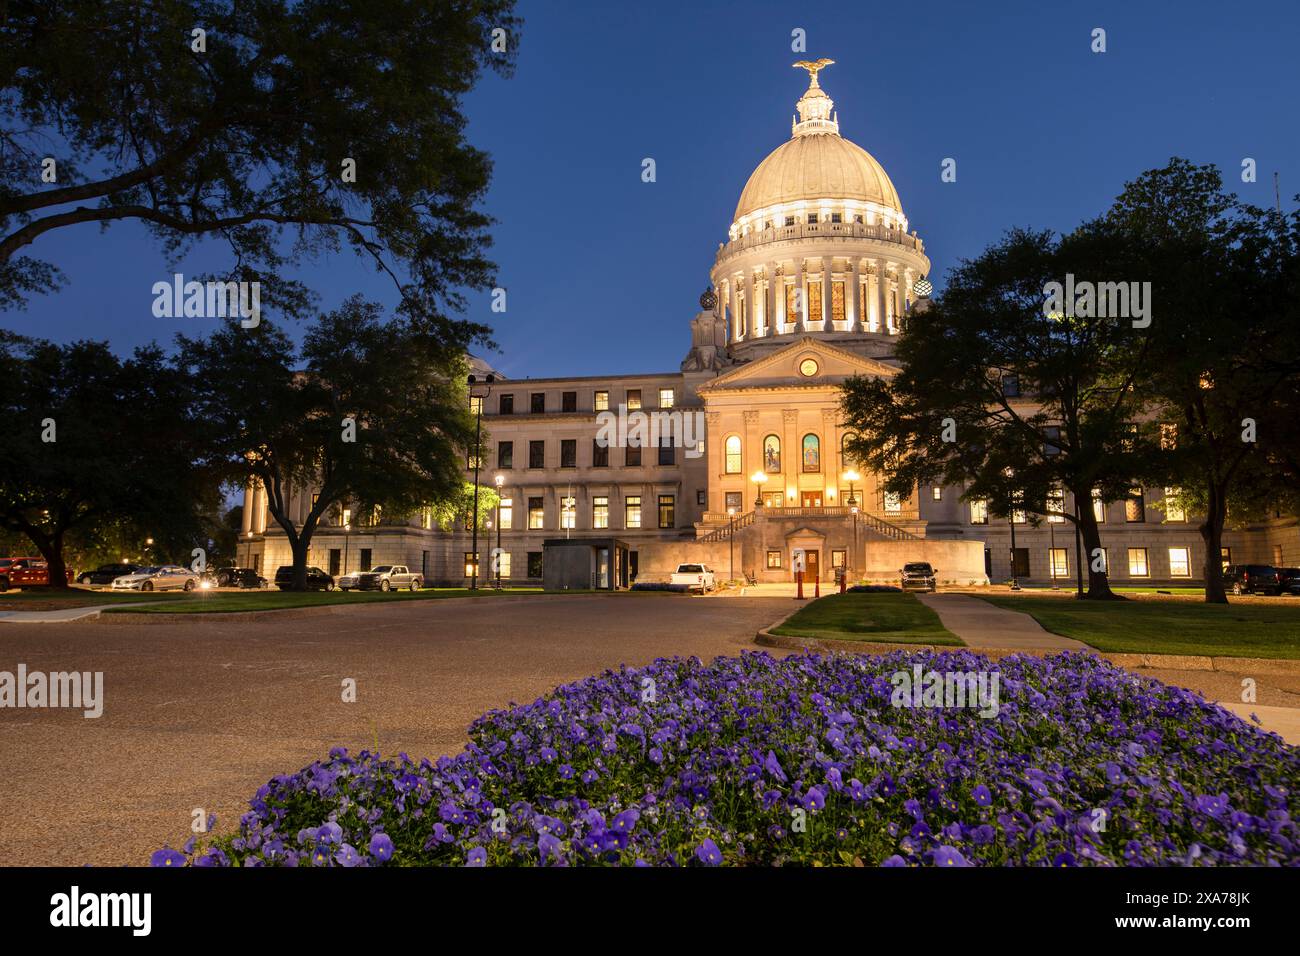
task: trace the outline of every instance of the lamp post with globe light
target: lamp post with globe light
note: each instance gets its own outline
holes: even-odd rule
[[[767,480],[767,474],[761,470],[757,470],[751,477],[751,481],[757,485],[757,493],[755,501],[755,510],[763,508],[762,488]]]
[[[855,490],[856,483],[861,480],[860,474],[853,469],[849,469],[844,474],[843,478],[849,485],[849,495],[845,502],[849,508],[853,519],[853,550],[849,568],[850,572],[856,572],[856,559],[858,547],[858,516],[859,510]]]

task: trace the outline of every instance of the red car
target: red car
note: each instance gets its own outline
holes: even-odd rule
[[[12,587],[16,589],[44,586],[48,586],[50,582],[47,562],[42,558],[36,557],[0,558],[0,591],[5,591]],[[73,575],[71,569],[64,569],[68,583],[71,583]]]

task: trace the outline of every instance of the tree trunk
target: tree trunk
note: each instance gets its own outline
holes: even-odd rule
[[[293,566],[292,591],[307,591],[307,563],[309,539],[302,536],[297,536],[290,541],[293,558]]]
[[[1109,584],[1107,571],[1095,571],[1093,557],[1101,549],[1100,534],[1096,517],[1092,509],[1092,488],[1080,491],[1072,490],[1076,500],[1081,503],[1078,512],[1079,529],[1083,547],[1083,559],[1088,565],[1087,588],[1083,596],[1084,600],[1122,600],[1123,598],[1112,591]]]
[[[1207,503],[1205,519],[1198,529],[1205,545],[1204,573],[1205,585],[1205,603],[1218,604],[1227,604],[1228,600],[1224,587],[1221,563],[1222,534],[1226,519],[1226,497],[1216,483],[1211,482],[1208,488]]]
[[[30,525],[24,529],[24,533],[36,546],[47,563],[48,585],[52,588],[63,590],[69,589],[63,552],[63,530],[59,530],[50,535]]]

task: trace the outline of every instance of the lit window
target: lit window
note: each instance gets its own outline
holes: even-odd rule
[[[1160,447],[1165,450],[1175,449],[1177,447],[1178,435],[1178,427],[1177,423],[1166,423],[1160,423]]]
[[[542,497],[530,497],[528,500],[528,528],[532,530],[544,529],[544,501]]]
[[[743,512],[743,496],[741,492],[725,492],[725,508],[728,513],[737,514]]]
[[[820,456],[820,440],[816,434],[806,434],[802,441],[802,471],[806,473],[815,473],[821,471]]]
[[[941,486],[934,486],[932,489],[932,499],[935,501],[942,501],[942,494],[943,490]]]
[[[988,525],[988,501],[981,499],[977,499],[970,502],[970,523],[977,525]]]
[[[637,410],[641,409],[641,393],[640,389],[629,389],[626,394],[626,406],[628,410]]]
[[[641,496],[628,496],[625,500],[625,527],[629,529],[637,529],[641,527]]]
[[[513,520],[513,502],[512,498],[502,498],[500,501],[500,510],[499,527],[503,530],[512,530]]]
[[[660,495],[658,498],[658,527],[662,529],[670,529],[675,527],[675,495]]]
[[[1135,577],[1144,577],[1148,576],[1147,549],[1143,548],[1130,548],[1127,550],[1129,575]]]
[[[675,395],[673,388],[659,388],[659,408],[664,409],[668,409],[674,407]]]
[[[472,415],[477,416],[482,414],[484,406],[484,398],[481,396],[470,396],[470,411]]]
[[[1061,578],[1068,577],[1069,572],[1068,563],[1067,550],[1063,548],[1049,549],[1050,563],[1050,570],[1052,578]]]
[[[1106,519],[1106,512],[1105,503],[1102,499],[1099,492],[1094,490],[1092,493],[1092,501],[1094,518],[1099,523],[1104,523]]]
[[[503,550],[494,554],[493,560],[495,564],[493,571],[494,577],[507,578],[511,577],[511,554]]]
[[[845,289],[845,283],[842,281],[832,281],[832,314],[831,316],[833,320],[842,322],[846,320]]]
[[[831,555],[831,560],[832,568],[842,568],[846,566],[846,550],[832,550]]]
[[[764,471],[769,474],[781,472],[781,449],[779,436],[769,434],[764,440],[763,448],[764,462]]]
[[[1191,577],[1189,548],[1183,548],[1169,548],[1170,577]]]
[[[733,435],[727,438],[725,442],[725,474],[740,474],[742,470],[741,440],[739,436]]]
[[[567,496],[561,499],[561,529],[572,529],[576,527],[575,521],[576,513],[576,499],[571,496]]]
[[[782,552],[778,550],[768,550],[767,553],[766,567],[769,569],[780,569],[782,565]]]
[[[810,321],[819,321],[823,320],[822,303],[822,286],[820,281],[814,280],[809,283],[807,289],[807,314]]]
[[[1164,488],[1166,521],[1181,522],[1186,521],[1186,512],[1180,497],[1179,489],[1173,488]]]
[[[1065,500],[1063,491],[1059,489],[1049,491],[1046,502],[1047,508],[1049,515],[1049,523],[1064,523]]]
[[[473,552],[464,552],[465,577],[471,577],[477,575],[478,555]]]
[[[900,497],[896,494],[889,492],[884,492],[884,512],[892,514],[901,512],[902,506]]]
[[[608,497],[604,496],[593,497],[593,507],[592,528],[603,529],[609,527],[609,510]]]
[[[1133,488],[1125,500],[1125,521],[1131,523],[1140,523],[1145,521],[1145,510],[1143,493],[1140,488]]]
[[[597,411],[604,411],[609,409],[609,392],[606,390],[597,390],[594,395],[594,409]]]

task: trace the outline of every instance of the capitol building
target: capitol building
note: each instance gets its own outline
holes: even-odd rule
[[[983,502],[963,499],[960,487],[922,486],[905,498],[892,496],[842,451],[848,433],[840,418],[840,386],[850,376],[895,376],[894,345],[909,311],[926,308],[931,261],[886,170],[869,152],[842,135],[833,100],[819,82],[825,60],[798,63],[809,75],[787,138],[761,161],[745,184],[712,265],[711,282],[689,327],[689,348],[678,370],[649,375],[506,379],[476,359],[472,403],[483,416],[479,482],[500,492],[501,506],[478,531],[479,580],[496,577],[513,584],[612,588],[665,579],[680,562],[709,563],[719,576],[759,582],[790,582],[797,551],[806,556],[806,579],[831,583],[841,568],[854,580],[896,582],[902,563],[929,560],[941,584],[982,584],[1011,577],[1073,587],[1077,568],[1073,527],[1062,518],[1016,526],[991,516]],[[335,574],[386,564],[405,564],[432,585],[464,585],[476,567],[471,528],[437,526],[429,512],[389,523],[381,515],[365,521],[345,511],[314,536],[308,562]],[[1167,489],[1136,489],[1124,502],[1087,502],[1098,513],[1109,573],[1115,584],[1192,583],[1201,576],[1204,547],[1192,516],[1152,507]],[[292,562],[287,540],[268,518],[261,488],[247,489],[239,561],[266,571]],[[1226,534],[1224,563],[1281,563],[1281,528],[1270,527]],[[652,442],[607,423],[638,416],[663,423]],[[303,488],[292,504],[306,517],[312,491]]]

